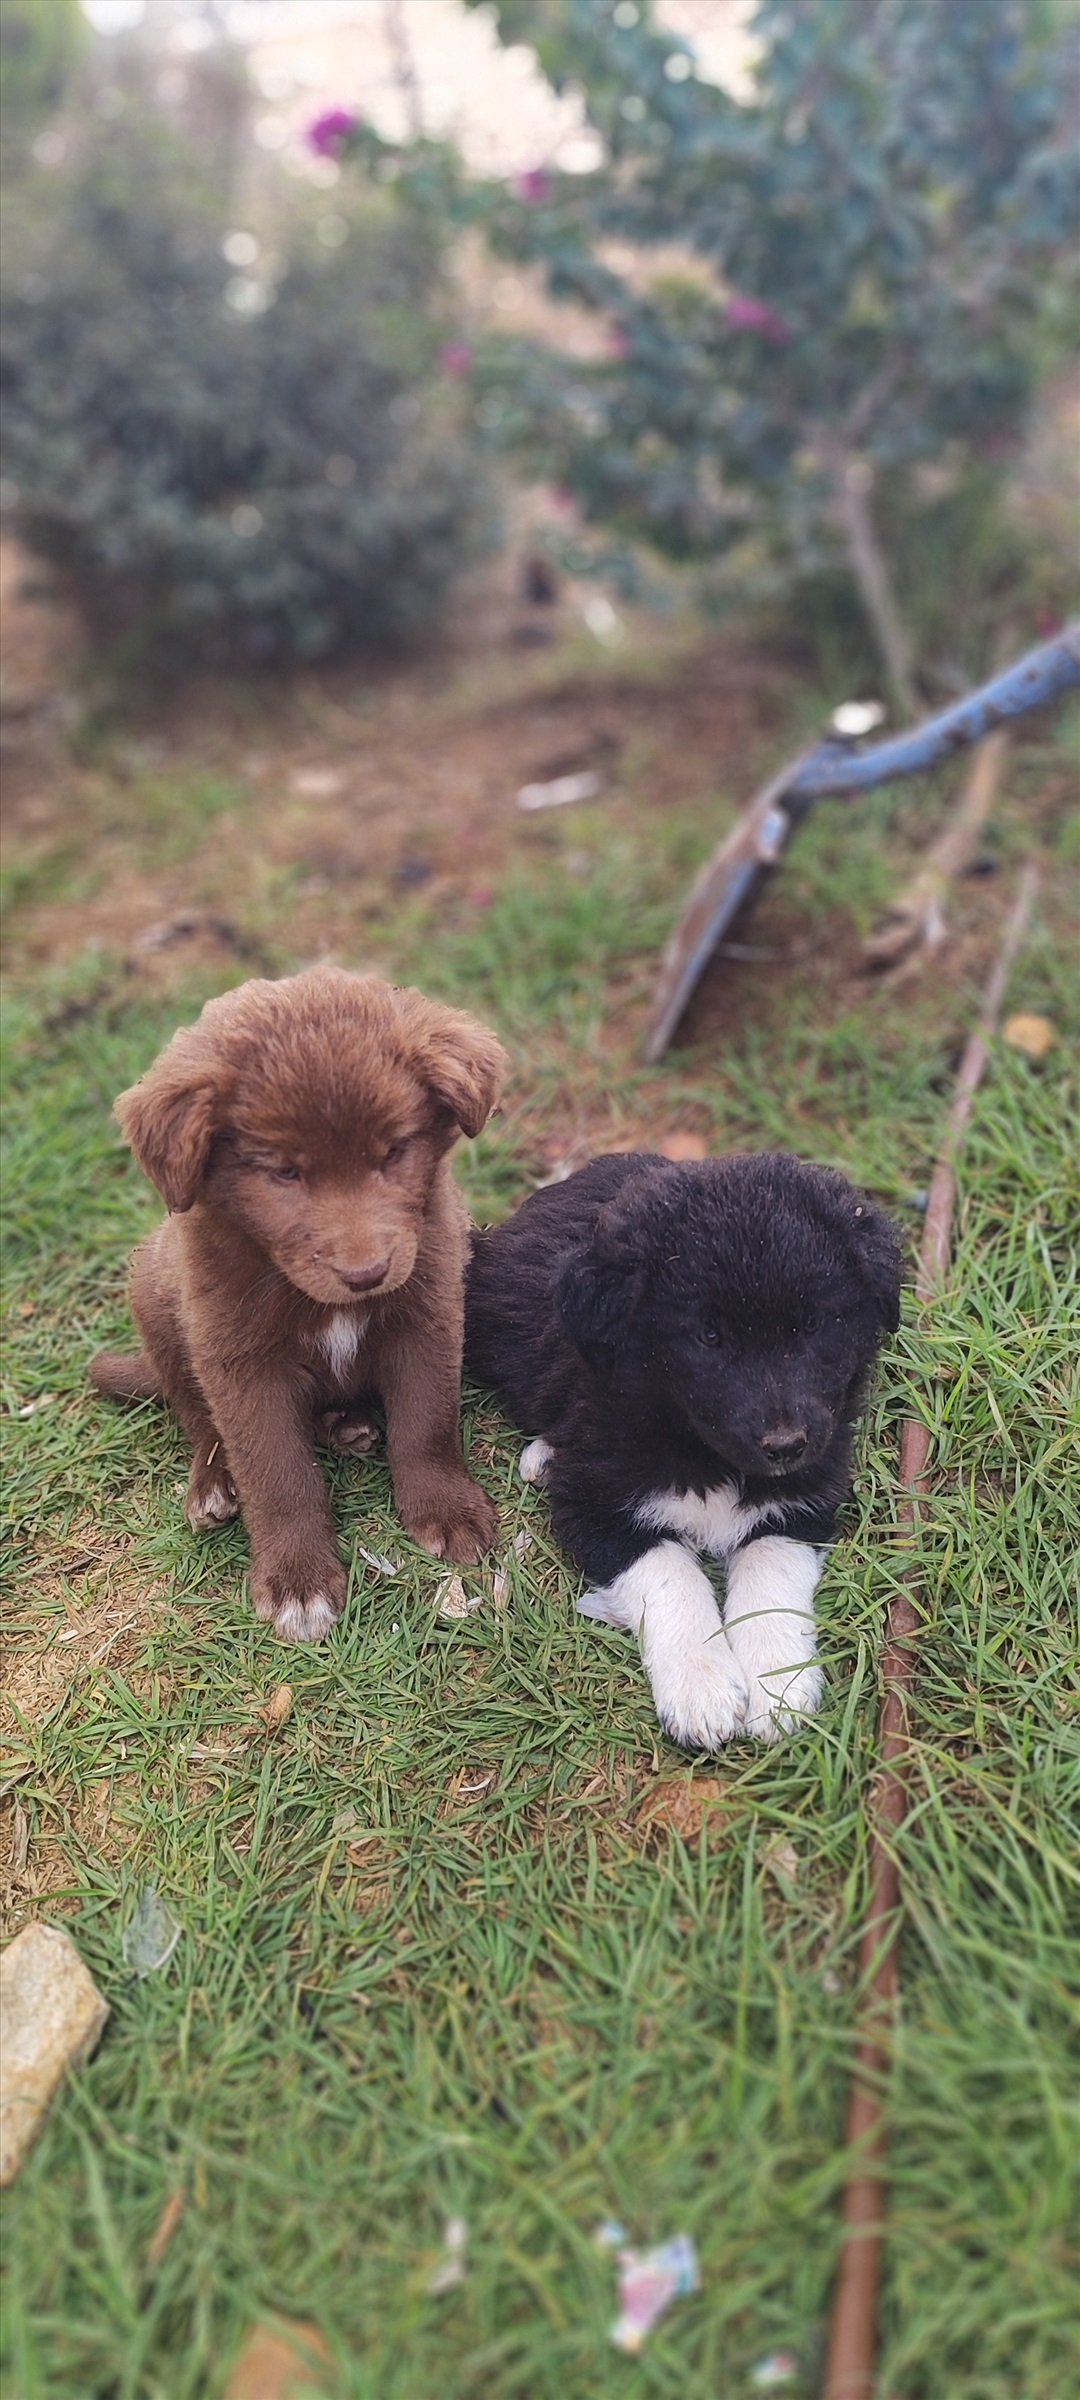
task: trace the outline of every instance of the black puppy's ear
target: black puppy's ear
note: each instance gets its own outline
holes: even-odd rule
[[[210,1148],[218,1123],[220,1092],[211,1076],[198,1077],[167,1050],[140,1081],[117,1098],[113,1111],[141,1167],[160,1192],[171,1212],[184,1213],[193,1206],[209,1162]]]
[[[851,1223],[854,1253],[861,1278],[872,1294],[883,1329],[896,1332],[900,1319],[900,1298],[902,1278],[902,1259],[898,1236],[888,1216],[874,1204],[864,1199],[856,1202]]]
[[[605,1252],[591,1243],[573,1256],[563,1270],[556,1287],[556,1304],[568,1340],[596,1373],[610,1369],[621,1346],[627,1325],[643,1294],[647,1268],[640,1256]]]

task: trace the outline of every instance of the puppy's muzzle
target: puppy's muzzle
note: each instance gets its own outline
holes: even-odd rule
[[[351,1292],[360,1293],[374,1290],[384,1282],[390,1267],[390,1257],[386,1256],[369,1264],[335,1265],[333,1271]]]

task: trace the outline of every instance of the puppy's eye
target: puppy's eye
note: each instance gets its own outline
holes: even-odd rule
[[[296,1165],[282,1162],[273,1165],[268,1170],[273,1180],[280,1183],[297,1183],[302,1180],[301,1171]]]
[[[715,1326],[705,1326],[701,1332],[700,1339],[705,1345],[713,1348],[721,1346],[722,1338],[720,1331]]]
[[[390,1145],[385,1153],[381,1163],[383,1169],[392,1166],[400,1161],[404,1156],[409,1146],[408,1140],[403,1138]]]

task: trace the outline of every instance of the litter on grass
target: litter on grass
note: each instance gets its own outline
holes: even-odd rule
[[[390,1560],[386,1557],[357,1544],[355,1553],[377,1572],[388,1577],[393,1577],[401,1573],[400,1562]]]
[[[777,2350],[760,2359],[750,2370],[750,2382],[758,2389],[777,2388],[795,2379],[800,2371],[800,2361],[794,2352],[787,2350]]]
[[[175,1950],[183,1927],[161,1897],[155,1885],[149,1884],[140,1893],[134,1913],[123,1933],[122,1952],[125,1964],[134,1975],[141,1979],[165,1966]]]
[[[595,2239],[602,2246],[616,2250],[618,2259],[620,2312],[611,2329],[611,2341],[627,2354],[637,2354],[655,2323],[675,2298],[694,2292],[699,2287],[699,2270],[695,2244],[690,2236],[682,2233],[647,2251],[638,2251],[627,2244],[625,2227],[610,2219],[598,2226]]]
[[[466,2219],[456,2216],[447,2220],[444,2229],[443,2254],[427,2278],[427,2289],[430,2295],[441,2295],[454,2288],[463,2281],[466,2271],[466,2253],[468,2234]]]
[[[482,1605],[483,1593],[466,1594],[461,1577],[455,1575],[442,1587],[437,1604],[440,1616],[452,1620],[464,1619]]]
[[[583,772],[561,776],[547,782],[533,782],[521,787],[517,794],[517,805],[520,810],[527,812],[583,801],[597,797],[603,788],[601,776],[592,769]]]

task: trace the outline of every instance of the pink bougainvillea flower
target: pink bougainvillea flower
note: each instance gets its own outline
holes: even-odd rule
[[[542,203],[549,195],[551,187],[551,179],[547,167],[539,166],[522,172],[516,179],[516,190],[519,198],[527,204],[534,205]]]
[[[460,378],[467,374],[472,362],[472,351],[469,344],[460,340],[451,340],[442,345],[439,352],[439,363],[444,374],[454,378]]]
[[[733,330],[756,332],[772,342],[785,343],[793,338],[794,328],[766,302],[752,296],[734,293],[728,299],[726,307],[726,321]]]
[[[618,358],[626,358],[631,354],[632,344],[629,334],[622,327],[614,327],[609,330],[606,345],[609,354]]]
[[[334,158],[339,156],[359,121],[357,114],[341,106],[325,111],[311,123],[307,131],[308,146],[319,156]]]

